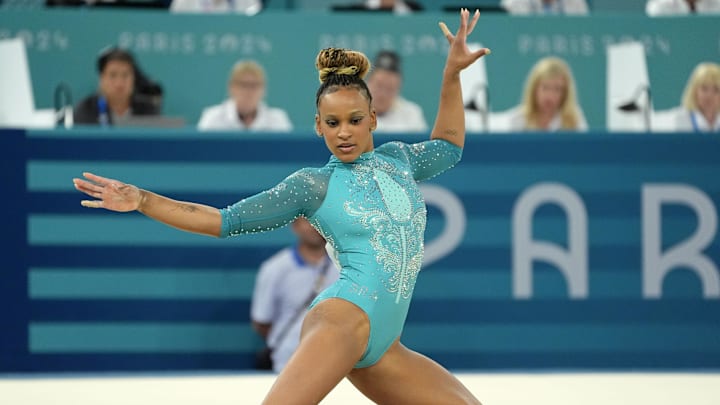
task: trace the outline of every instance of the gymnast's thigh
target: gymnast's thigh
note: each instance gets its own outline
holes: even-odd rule
[[[348,300],[333,296],[314,301],[310,307],[303,321],[301,336],[301,340],[309,333],[316,331],[334,330],[346,334],[355,334],[355,332],[360,332],[358,336],[362,336],[364,341],[368,340],[370,320],[366,312],[356,304]]]
[[[395,325],[385,325],[380,317],[369,315],[370,331],[366,350],[360,360],[355,364],[354,368],[364,368],[369,367],[378,362],[398,338],[400,331]]]
[[[367,367],[377,362],[398,337],[401,333],[404,317],[403,313],[395,311],[393,306],[382,308],[375,299],[370,298],[357,294],[357,289],[352,287],[344,288],[340,282],[335,287],[325,291],[311,304],[312,312],[325,301],[345,301],[351,304],[364,314],[368,323],[369,331],[365,351],[354,367]]]
[[[378,362],[367,368],[354,368],[348,376],[349,380],[366,396],[376,403],[382,405],[480,405],[479,401],[458,379],[436,362],[423,355],[408,349],[396,340]]]

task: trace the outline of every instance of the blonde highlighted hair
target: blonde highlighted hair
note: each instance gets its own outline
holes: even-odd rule
[[[371,65],[369,60],[366,55],[361,52],[347,49],[335,48],[327,48],[320,51],[316,58],[315,66],[318,70],[319,78],[321,84],[316,94],[316,106],[319,106],[320,99],[325,94],[334,92],[343,87],[355,88],[362,93],[371,105],[372,97],[364,79],[370,69]]]
[[[689,110],[697,110],[696,95],[698,87],[704,84],[710,84],[719,88],[720,90],[720,65],[715,63],[705,62],[697,65],[690,76],[684,90],[682,98],[682,103],[683,107]]]
[[[539,85],[542,80],[558,77],[562,77],[566,84],[565,89],[565,93],[560,106],[559,111],[562,129],[573,130],[578,129],[580,121],[580,113],[577,106],[576,89],[574,79],[570,68],[564,60],[556,57],[547,57],[538,61],[531,70],[526,81],[523,95],[522,104],[523,115],[526,123],[527,129],[541,129],[538,124],[539,114],[535,96]]]
[[[316,59],[316,67],[319,73],[319,79],[321,83],[325,82],[330,74],[357,76],[362,80],[370,69],[370,63],[368,58],[362,52],[338,48],[327,48],[320,51]]]

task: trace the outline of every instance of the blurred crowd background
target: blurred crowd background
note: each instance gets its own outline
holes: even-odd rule
[[[315,83],[312,57],[319,48],[331,46],[362,50],[374,61],[376,74],[369,79],[377,98],[375,107],[380,117],[379,132],[423,132],[429,130],[436,106],[438,84],[431,80],[441,68],[446,45],[436,25],[439,18],[454,22],[453,12],[461,7],[478,8],[483,14],[472,45],[490,47],[495,53],[463,75],[468,130],[475,133],[585,131],[718,131],[720,102],[719,34],[720,0],[550,0],[404,1],[152,0],[87,1],[67,0],[4,0],[0,5],[0,38],[22,38],[27,49],[35,108],[63,110],[59,124],[68,126],[69,104],[73,107],[74,124],[191,127],[207,130],[272,131],[311,130],[314,111],[309,97]],[[639,45],[635,50],[618,50],[614,63],[610,48]]]

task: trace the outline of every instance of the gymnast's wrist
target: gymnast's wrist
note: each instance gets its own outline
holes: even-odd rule
[[[137,206],[136,211],[143,213],[147,207],[149,203],[149,192],[143,189],[138,189],[139,193],[139,197]]]

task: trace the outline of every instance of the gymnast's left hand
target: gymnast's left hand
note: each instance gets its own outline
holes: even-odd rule
[[[467,38],[476,26],[480,16],[480,12],[476,10],[471,20],[469,20],[470,12],[466,9],[462,9],[460,13],[460,26],[456,34],[452,34],[444,22],[440,22],[439,25],[450,45],[445,68],[448,73],[456,73],[466,68],[481,57],[490,53],[489,48],[484,48],[474,51],[470,51],[467,45]]]
[[[91,173],[86,172],[82,174],[87,180],[77,178],[73,179],[74,186],[79,191],[95,199],[81,201],[81,206],[92,208],[102,208],[113,211],[122,212],[126,212],[138,210],[143,200],[143,191],[135,186],[111,179],[95,175]]]

